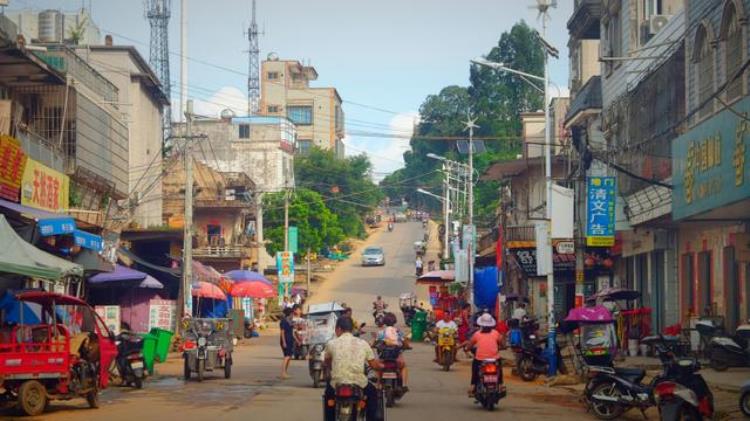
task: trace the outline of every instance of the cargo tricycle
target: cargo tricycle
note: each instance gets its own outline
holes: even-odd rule
[[[190,380],[192,373],[196,373],[199,382],[203,380],[205,372],[223,369],[225,378],[229,379],[231,375],[233,344],[233,338],[231,326],[231,319],[219,318],[188,318],[183,321],[184,341],[183,345],[184,375],[185,380]]]

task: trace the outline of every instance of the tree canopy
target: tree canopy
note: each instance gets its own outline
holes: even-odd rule
[[[411,150],[404,153],[405,166],[382,180],[381,185],[386,195],[393,199],[404,198],[414,206],[433,211],[440,209],[440,203],[434,199],[417,193],[415,188],[420,187],[439,193],[442,183],[439,161],[427,157],[427,153],[434,153],[455,160],[466,162],[467,155],[458,155],[455,138],[467,138],[469,134],[465,130],[465,122],[470,112],[480,126],[475,132],[475,136],[497,138],[485,141],[487,152],[475,155],[475,169],[479,175],[494,162],[512,159],[521,151],[521,128],[520,113],[542,109],[543,96],[535,89],[517,76],[478,65],[470,65],[470,83],[469,87],[453,86],[444,87],[438,94],[428,96],[419,109],[421,120],[410,142]],[[501,35],[497,45],[491,48],[486,57],[490,61],[501,62],[513,69],[539,75],[543,74],[544,54],[533,29],[522,21]],[[497,190],[500,185],[496,182],[475,183],[475,213],[478,224],[488,223],[492,220],[499,197]]]

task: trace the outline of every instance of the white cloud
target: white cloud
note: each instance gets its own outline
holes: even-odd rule
[[[404,152],[410,149],[409,140],[413,132],[414,124],[418,116],[418,112],[405,112],[395,116],[388,122],[389,128],[387,132],[396,137],[382,138],[372,138],[354,139],[344,138],[347,145],[347,154],[354,155],[364,152],[368,155],[373,165],[375,181],[379,181],[386,175],[404,166],[403,157]]]
[[[234,87],[226,86],[218,90],[208,99],[191,98],[194,102],[194,113],[198,115],[212,118],[219,117],[222,110],[227,109],[231,109],[238,116],[243,116],[247,114],[247,98],[244,92]],[[179,97],[172,98],[172,113],[174,121],[181,121]]]

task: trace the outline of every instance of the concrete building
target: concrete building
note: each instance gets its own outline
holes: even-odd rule
[[[162,225],[162,183],[161,179],[162,165],[162,116],[164,108],[169,102],[157,77],[143,58],[133,46],[113,46],[109,35],[106,45],[75,49],[76,53],[117,87],[122,114],[127,127],[129,163],[128,170],[128,206],[131,210],[128,220],[129,225],[144,228]]]
[[[81,9],[75,12],[63,12],[59,10],[47,10],[39,11],[30,9],[18,11],[7,11],[6,16],[17,25],[18,31],[30,43],[71,43],[79,30],[77,45],[96,45],[101,43],[101,32],[99,28],[93,21],[87,9]]]
[[[313,66],[305,66],[298,61],[290,60],[280,60],[270,55],[268,60],[263,61],[261,68],[261,91],[260,114],[270,116],[284,116],[294,123],[297,129],[299,152],[304,154],[312,146],[335,151],[336,156],[342,158],[346,154],[342,140],[345,134],[344,117],[341,98],[334,87],[311,87],[309,82],[317,80],[318,75]]]

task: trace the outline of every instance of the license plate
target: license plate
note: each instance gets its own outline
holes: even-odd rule
[[[397,379],[398,375],[396,374],[398,373],[386,372],[382,374],[382,378],[385,379]]]
[[[498,381],[498,376],[496,375],[484,375],[484,382],[487,383],[497,383]]]
[[[144,365],[143,362],[137,361],[139,362],[132,362],[131,364],[131,368],[136,369],[142,369]]]

